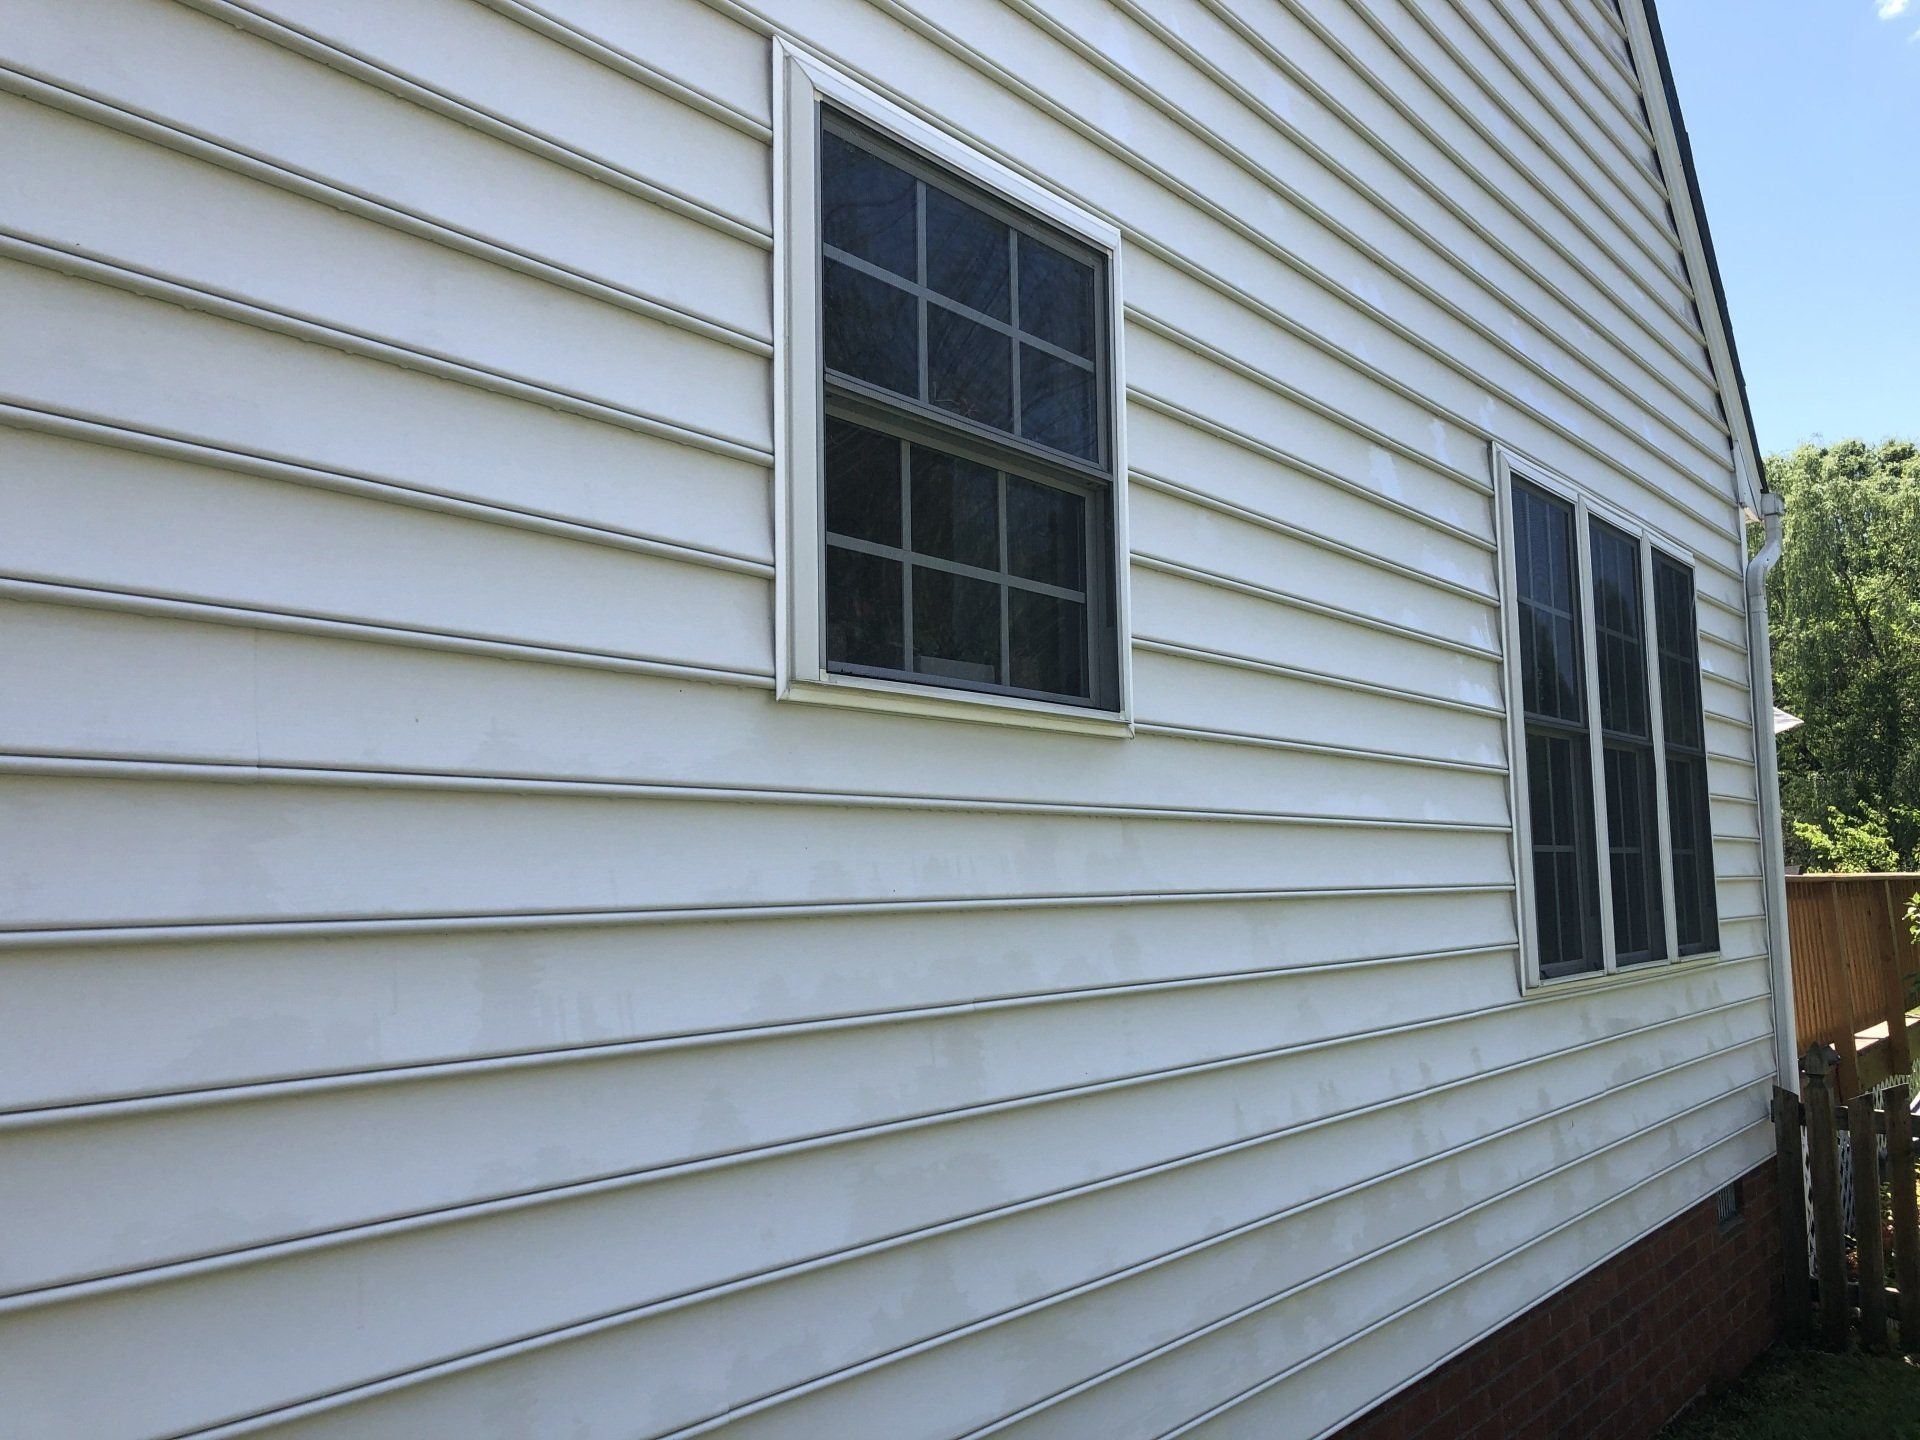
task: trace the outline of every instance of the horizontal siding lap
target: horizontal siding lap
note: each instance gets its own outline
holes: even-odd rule
[[[581,273],[594,275],[748,333],[766,336],[771,330],[764,264],[727,267],[707,262],[733,244],[764,252],[771,241],[736,223],[731,241],[706,220],[665,207],[666,192],[637,194],[612,171],[584,172],[393,95],[188,8],[115,0],[99,16],[125,44],[169,61],[164,67],[113,67],[98,47],[71,43],[56,6],[37,3],[20,14],[10,29],[8,59],[18,71],[180,128],[205,139],[470,234],[488,236]],[[305,121],[293,126],[272,123],[291,104]],[[712,122],[715,137],[730,133]]]
[[[22,1243],[0,1289],[25,1289],[416,1213],[750,1151],[1196,1066],[1351,1036],[1356,1000],[1389,1029],[1457,1010],[1471,996],[1496,1004],[1510,968],[1506,955],[1471,954],[1400,965],[1307,968],[1191,986],[1090,992],[1047,1000],[936,1012],[563,1053],[496,1064],[368,1074],[350,1082],[285,1086],[17,1118],[9,1129],[6,1192]],[[75,1199],[83,1178],[132,1166],[143,1178],[100,1186],[93,1202]],[[233,1213],[195,1213],[190,1199],[211,1186],[227,1197]],[[154,1219],[136,1236],[120,1227],[131,1194]],[[544,1129],[537,1156],[523,1148],[528,1126]],[[354,1155],[353,1175],[326,1177]]]
[[[514,10],[440,0],[397,0],[371,15],[344,0],[302,0],[296,5],[249,0],[191,0],[199,9],[281,41],[307,40],[366,66],[505,119],[629,174],[645,176],[671,193],[707,206],[753,230],[770,233],[772,220],[762,137],[717,132],[708,115],[682,101],[516,23]]]
[[[118,588],[260,610],[665,660],[739,671],[771,671],[766,579],[425,511],[373,500],[14,432],[0,498],[13,516],[0,543],[0,567],[21,578],[94,588]]]
[[[14,821],[4,838],[6,881],[0,895],[15,927],[568,911],[669,909],[753,901],[763,903],[1274,890],[1352,885],[1351,862],[1315,828],[1221,826],[1197,819],[1159,821],[975,813],[941,816],[901,810],[881,818],[866,808],[713,807],[682,800],[660,800],[644,828],[631,824],[628,807],[598,796],[311,787],[16,777],[4,780]],[[1377,833],[1368,846],[1369,885],[1503,883],[1510,877],[1505,835],[1396,830]],[[108,844],[123,859],[124,881],[109,900],[88,883],[87,858]],[[211,853],[253,857],[249,864],[208,873],[198,859]],[[514,827],[518,844],[503,855],[488,818]],[[425,875],[409,859],[430,852],[442,862]]]
[[[450,356],[475,367],[626,410],[672,417],[674,423],[764,449],[768,435],[750,422],[769,409],[766,366],[762,357],[432,243],[112,133],[42,106],[10,98],[0,103],[0,113],[37,156],[33,165],[0,168],[14,198],[7,225],[12,235],[104,262],[432,356]],[[218,234],[208,237],[200,216],[222,214]],[[98,202],[103,191],[115,197],[110,211]],[[94,183],[76,187],[71,178],[84,173]],[[760,262],[743,255],[749,272]]]
[[[218,1367],[219,1377],[209,1371],[205,1385],[198,1390],[198,1405],[243,1404],[235,1390],[246,1387],[262,1387],[277,1380],[284,1386],[292,1383],[318,1389],[329,1370],[339,1383],[356,1378],[352,1370],[339,1368],[358,1364],[361,1377],[372,1378],[368,1365],[376,1354],[390,1364],[399,1344],[418,1344],[428,1338],[417,1333],[413,1337],[376,1329],[373,1334],[341,1332],[319,1347],[303,1325],[298,1339],[291,1331],[286,1332],[284,1347],[280,1341],[271,1341],[262,1327],[276,1314],[304,1313],[307,1306],[260,1305],[251,1327],[255,1332],[255,1351],[263,1357],[260,1374],[235,1373],[231,1367]],[[462,1296],[472,1293],[471,1286],[488,1284],[488,1267],[477,1267],[458,1258],[464,1244],[458,1231],[450,1231],[437,1243],[425,1247],[417,1240],[409,1238],[409,1232],[399,1232],[378,1241],[352,1267],[354,1275],[365,1274],[362,1286],[375,1275],[384,1276],[382,1286],[399,1284],[409,1295],[438,1296],[434,1311],[445,1316],[445,1322],[436,1322],[436,1332],[446,1338],[430,1341],[456,1351],[462,1346],[451,1334],[437,1328],[442,1323],[456,1326],[477,1341],[483,1331],[476,1331],[476,1325],[500,1329],[507,1318],[503,1315],[482,1318],[480,1310]],[[685,1324],[648,1325],[636,1341],[631,1340],[617,1347],[628,1352],[621,1357],[625,1371],[649,1386],[647,1404],[660,1416],[649,1430],[670,1422],[669,1415],[678,1408],[684,1418],[697,1418],[697,1410],[691,1415],[682,1407],[699,1402],[697,1397],[660,1384],[662,1374],[689,1377],[689,1383],[711,1388],[716,1381],[704,1378],[694,1381],[691,1377],[714,1376],[713,1362],[738,1353],[732,1346],[716,1347],[710,1343],[708,1328],[690,1330]],[[180,1363],[204,1368],[190,1358],[193,1355],[210,1356],[221,1349],[215,1333],[206,1327],[224,1328],[243,1319],[244,1297],[262,1290],[257,1280],[251,1287],[245,1283],[249,1277],[240,1271],[223,1271],[201,1277],[190,1288],[161,1287],[140,1292],[145,1297],[135,1309],[159,1304],[176,1317],[175,1322],[160,1328],[177,1338],[183,1350]],[[839,1333],[819,1328],[821,1317],[840,1314],[847,1322],[871,1312],[867,1302],[855,1299],[856,1294],[901,1294],[901,1283],[909,1285],[909,1293],[916,1293],[915,1283],[905,1277],[914,1273],[911,1268],[896,1281],[888,1281],[885,1254],[861,1261],[849,1271],[836,1269],[824,1278],[831,1289],[843,1289],[847,1283],[856,1287],[841,1303],[823,1308],[818,1302],[808,1303],[810,1297],[802,1293],[817,1288],[811,1284],[799,1284],[797,1276],[769,1289],[761,1288],[740,1299],[716,1297],[725,1306],[752,1309],[771,1304],[784,1312],[798,1306],[798,1312],[815,1316],[817,1322],[802,1328],[815,1334],[810,1344],[845,1344]],[[1713,1020],[1686,1020],[1670,1040],[1631,1060],[1628,1075],[1655,1073],[1683,1062],[1685,1057],[1739,1045],[1738,1036],[1754,1032],[1763,1016],[1741,1020],[1733,1009]],[[1397,1061],[1389,1058],[1396,1050],[1382,1042],[1390,1037],[1368,1037],[1356,1041],[1355,1061],[1367,1058],[1361,1051],[1377,1052],[1379,1060],[1372,1066],[1356,1066],[1355,1083],[1338,1100],[1326,1095],[1317,1104],[1367,1104],[1369,1094],[1388,1101],[1403,1091],[1409,1076],[1399,1072],[1412,1062],[1405,1053],[1405,1040],[1399,1041],[1400,1057]],[[77,1299],[59,1307],[53,1314],[63,1318],[70,1337],[93,1331],[98,1343],[107,1343],[112,1329],[134,1322],[125,1301],[118,1307],[102,1301]],[[1526,1119],[1537,1112],[1531,1106],[1530,1087],[1547,1081],[1545,1076],[1533,1074],[1530,1066],[1523,1082],[1517,1075],[1518,1092],[1513,1091],[1504,1112],[1497,1105],[1490,1115],[1504,1115],[1503,1119],[1480,1119],[1483,1110],[1456,1105],[1442,1112],[1468,1128],[1458,1135],[1461,1140],[1475,1133],[1486,1133],[1481,1127],[1491,1124],[1495,1128],[1510,1122],[1535,1123]],[[1284,1072],[1269,1077],[1270,1083],[1253,1085],[1251,1071],[1239,1073],[1236,1092],[1250,1100],[1253,1095],[1266,1095],[1292,1110],[1290,1115],[1276,1117],[1283,1126],[1306,1118],[1299,1109],[1301,1096],[1311,1095],[1314,1087],[1287,1083]],[[338,1257],[331,1265],[319,1265],[311,1255],[303,1257],[299,1253],[275,1264],[306,1287],[320,1285],[324,1291],[314,1299],[323,1300],[325,1291],[355,1284]],[[1557,1006],[1550,1032],[1533,1037],[1523,1054],[1550,1054],[1554,1035],[1562,1046],[1580,1043],[1576,1037],[1598,1039],[1605,1032],[1597,1032],[1573,1007]],[[1566,1102],[1584,1102],[1594,1091],[1592,1075],[1578,1073],[1604,1063],[1600,1053],[1550,1063],[1568,1070],[1561,1092]],[[904,1173],[901,1176],[896,1205],[915,1196],[942,1195],[945,1188],[966,1171],[953,1172],[953,1155],[951,1150],[937,1151],[927,1157],[935,1166],[934,1174],[945,1176],[932,1187],[908,1181]],[[1157,1124],[1190,1124],[1195,1116],[1216,1114],[1224,1117],[1231,1109],[1192,1103],[1193,1096],[1178,1097],[1187,1103],[1160,1110],[1163,1117]],[[1437,1063],[1435,1058],[1420,1062],[1423,1079],[1431,1085],[1470,1074],[1479,1067],[1454,1062]],[[1680,1020],[1686,1014],[1686,1007],[1676,1008],[1677,996],[1644,1008],[1636,1017],[1642,1024],[1657,1020],[1661,1015]],[[1452,1136],[1445,1132],[1431,1137],[1425,1130],[1390,1123],[1387,1128],[1403,1140],[1418,1135],[1419,1142],[1441,1150]],[[1335,1177],[1327,1177],[1324,1166],[1286,1167],[1296,1185],[1303,1181],[1312,1183],[1335,1183]],[[1032,1146],[996,1149],[995,1154],[1039,1157],[1051,1151],[1073,1151],[1074,1147]],[[1269,1255],[1279,1253],[1303,1258],[1324,1253],[1324,1245],[1284,1245],[1276,1252],[1271,1247],[1265,1247]],[[436,1269],[451,1264],[456,1268],[442,1281],[430,1281],[424,1273],[408,1276],[423,1261]],[[1089,1134],[1117,1138],[1132,1133],[1132,1126],[1094,1123]],[[1511,1166],[1487,1159],[1485,1173],[1495,1183],[1504,1183],[1511,1175]],[[803,1348],[787,1356],[781,1364],[818,1364],[824,1358]],[[520,1252],[534,1258],[569,1254],[572,1247],[563,1245],[551,1250],[546,1246],[531,1246]],[[579,1200],[570,1208],[576,1216],[580,1206],[603,1207],[619,1198],[593,1194]],[[1247,1191],[1247,1199],[1257,1204],[1270,1199],[1271,1184],[1254,1186]],[[922,1302],[951,1305],[952,1299],[942,1299],[951,1290],[947,1285],[928,1293]],[[1128,1306],[1137,1324],[1161,1312],[1149,1303],[1144,1309]],[[1100,1224],[1075,1226],[1072,1233],[1096,1237],[1104,1232]],[[1430,1197],[1425,1203],[1432,1207],[1436,1200],[1444,1206],[1446,1201],[1416,1181],[1412,1186],[1416,1194],[1427,1189]],[[803,1208],[791,1212],[799,1223],[813,1224],[810,1210]],[[745,1333],[769,1333],[748,1314]],[[129,1397],[102,1397],[102,1405],[119,1407],[128,1403]],[[1351,1147],[1335,1144],[1330,1156],[1345,1155],[1357,1159]],[[1467,1022],[1485,1030],[1491,1040],[1496,1033],[1483,1018]],[[565,1315],[566,1296],[556,1293],[549,1306],[558,1301],[562,1308],[548,1314]],[[1148,1208],[1164,1224],[1168,1208],[1156,1204]],[[951,1275],[960,1272],[939,1264],[928,1275]],[[1017,1344],[1011,1337],[988,1336],[992,1345]],[[570,1219],[568,1211],[555,1211],[553,1223],[564,1224]],[[648,1352],[659,1355],[662,1362],[658,1368],[644,1362]],[[987,1174],[1001,1175],[1005,1173],[1004,1162],[988,1166]],[[719,1391],[708,1388],[708,1394],[725,1394],[727,1383],[721,1370]],[[524,1232],[534,1217],[522,1215],[516,1227]],[[454,1273],[472,1277],[459,1285],[450,1284]],[[640,1404],[640,1397],[627,1390],[627,1405]],[[540,1294],[560,1278],[551,1275],[540,1287]],[[238,1310],[233,1301],[221,1303],[221,1293],[243,1302]],[[537,1271],[549,1270],[548,1259],[538,1259]],[[862,1276],[862,1269],[871,1272],[878,1263],[881,1274]],[[632,1425],[634,1412],[629,1409],[623,1424]],[[991,1263],[992,1249],[983,1255],[980,1263]],[[476,1233],[472,1242],[486,1245],[485,1237]],[[1511,1029],[1504,1032],[1504,1043],[1512,1044]],[[914,1264],[909,1251],[900,1263]],[[632,1192],[643,1202],[649,1192]],[[602,1270],[602,1287],[615,1278],[605,1276]],[[268,1368],[282,1372],[281,1376],[266,1375]],[[1011,1258],[1003,1253],[998,1263],[1007,1264]],[[1500,1087],[1503,1081],[1476,1082]],[[1445,1125],[1440,1113],[1435,1114],[1435,1123]],[[642,1348],[638,1355],[630,1347],[637,1342]],[[1744,987],[1751,996],[1755,987],[1750,983]],[[656,1345],[668,1347],[663,1353],[653,1350]],[[644,1367],[636,1372],[633,1365],[639,1360]],[[595,1393],[605,1396],[604,1382]],[[95,1328],[102,1325],[111,1327],[106,1333]],[[172,1423],[179,1424],[184,1417],[171,1417]],[[1751,1005],[1744,1008],[1751,1018],[1754,1009]],[[1153,1092],[1143,1092],[1146,1099],[1153,1100]],[[1704,1022],[1705,1034],[1695,1033]],[[1193,1293],[1210,1293],[1210,1286]],[[1158,1181],[1149,1186],[1148,1199]],[[446,1246],[453,1244],[457,1247],[451,1254]],[[1763,986],[1763,976],[1752,977]],[[500,1333],[500,1339],[510,1338],[510,1333]],[[885,1162],[876,1157],[876,1164],[885,1167]],[[194,1394],[194,1387],[179,1387]],[[1167,1324],[1166,1317],[1152,1323]],[[846,1332],[849,1339],[859,1331]],[[1019,1222],[1030,1229],[1031,1222]],[[605,1227],[589,1227],[603,1232]],[[1151,1125],[1145,1138],[1151,1138]],[[1036,1220],[1050,1217],[1035,1215]],[[596,1345],[604,1353],[605,1345]],[[710,1231],[709,1240],[717,1239]]]
[[[87,422],[112,407],[95,438],[152,453],[180,454],[164,442],[175,436],[232,455],[187,453],[202,463],[248,468],[252,460],[306,467],[317,484],[333,476],[442,496],[765,560],[772,553],[765,464],[688,446],[367,357],[334,351],[252,326],[0,259],[0,287],[13,318],[35,343],[0,356],[0,386],[23,413],[0,410],[0,420],[63,431],[59,416]],[[674,483],[635,488],[634,473],[671,473]]]
[[[948,1007],[1103,993],[1129,986],[1209,983],[1212,977],[1276,978],[1297,968],[1403,956],[1413,976],[1433,953],[1512,946],[1511,906],[1499,891],[1372,896],[1357,923],[1350,897],[1225,899],[1180,906],[1021,908],[971,914],[964,927],[930,925],[923,914],[820,914],[804,919],[619,926],[393,933],[350,929],[322,938],[268,935],[175,945],[119,944],[8,949],[1,963],[12,1003],[0,1014],[0,1111],[458,1061],[579,1051],[590,1047]],[[83,997],[104,992],[124,997],[122,1005],[89,1006]]]

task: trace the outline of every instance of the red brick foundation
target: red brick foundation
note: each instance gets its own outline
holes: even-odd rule
[[[1340,1432],[1341,1440],[1646,1440],[1705,1390],[1733,1379],[1777,1336],[1780,1318],[1780,1254],[1772,1165],[1743,1178],[1743,1214],[1723,1231],[1713,1197],[1691,1209]]]

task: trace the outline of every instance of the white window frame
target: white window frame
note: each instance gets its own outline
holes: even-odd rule
[[[1602,985],[1719,960],[1721,948],[1680,957],[1667,772],[1667,746],[1659,671],[1653,559],[1655,551],[1694,573],[1698,628],[1698,565],[1694,551],[1652,524],[1596,496],[1562,474],[1497,441],[1490,447],[1495,487],[1509,790],[1521,985],[1527,991]],[[1513,528],[1513,485],[1516,477],[1561,500],[1575,511],[1582,651],[1603,969],[1547,979],[1541,976],[1532,858],[1530,796],[1527,774],[1524,696],[1520,666],[1518,583]],[[1647,689],[1655,768],[1655,800],[1666,958],[1620,966],[1614,937],[1610,842],[1598,676],[1597,622],[1592,594],[1591,521],[1597,518],[1634,538],[1639,550]],[[1711,853],[1711,833],[1703,837]]]
[[[924,716],[1116,736],[1133,734],[1127,508],[1121,233],[1115,226],[987,156],[964,139],[919,118],[834,66],[776,36],[773,45],[774,184],[775,686],[780,699]],[[1097,250],[1106,261],[1111,483],[1110,532],[1117,708],[1104,709],[832,672],[826,666],[824,589],[820,558],[824,541],[823,435],[825,403],[820,315],[821,247],[819,132],[822,102],[863,121],[889,139]]]

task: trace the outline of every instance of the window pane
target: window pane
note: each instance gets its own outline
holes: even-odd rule
[[[902,540],[900,470],[902,445],[897,439],[830,417],[826,426],[826,519],[829,532],[898,547]]]
[[[913,294],[834,260],[825,263],[824,286],[825,363],[828,369],[911,397],[918,394],[917,317],[919,303]]]
[[[999,683],[1000,623],[1000,585],[925,566],[915,566],[913,574],[914,671],[989,685]]]
[[[1513,521],[1523,705],[1527,713],[1585,727],[1584,667],[1572,576],[1576,567],[1573,508],[1523,483],[1513,486]]]
[[[821,135],[823,237],[826,244],[848,252],[910,280],[918,279],[915,198],[917,183],[912,176],[825,129]]]
[[[1014,587],[1008,590],[1011,684],[1020,688],[1081,697],[1088,695],[1085,656],[1086,609],[1082,604]]]
[[[970,307],[1004,321],[1010,320],[1010,227],[966,203],[930,186],[927,190],[927,283],[932,289]]]
[[[1010,432],[1012,426],[1011,343],[1006,335],[938,305],[928,305],[928,398],[933,404],[967,418]]]
[[[1023,232],[1019,236],[1019,327],[1026,332],[1070,352],[1091,359],[1094,351],[1094,275],[1092,267]]]
[[[1527,753],[1535,907],[1542,978],[1554,978],[1603,968],[1599,939],[1598,898],[1592,850],[1591,774],[1586,739],[1534,732],[1527,735]]]
[[[1673,848],[1673,876],[1679,953],[1683,955],[1706,953],[1718,948],[1717,912],[1698,650],[1698,625],[1692,573],[1685,566],[1655,553],[1655,624],[1660,665],[1668,789],[1667,803]]]
[[[829,544],[826,555],[827,645],[829,662],[896,669],[902,668],[904,656],[903,583],[901,562]]]
[[[1020,347],[1022,414],[1021,433],[1027,438],[1077,456],[1093,460],[1097,453],[1096,401],[1093,370],[1080,367],[1024,343]]]
[[[912,451],[912,548],[917,552],[997,571],[1000,565],[999,540],[998,474],[992,468],[915,445]]]
[[[1084,589],[1085,515],[1086,503],[1082,495],[1009,475],[1007,482],[1007,526],[1008,568],[1015,576],[1077,590]]]
[[[1705,763],[1700,757],[1668,755],[1669,821],[1673,842],[1673,867],[1679,952],[1683,955],[1702,953],[1717,948],[1717,909],[1714,886]]]
[[[1641,596],[1639,542],[1610,525],[1595,520],[1590,530],[1593,571],[1593,598],[1598,656],[1600,708],[1604,730],[1650,738],[1646,689],[1645,625]]]
[[[1610,864],[1615,950],[1620,964],[1664,959],[1666,955],[1664,911],[1661,896],[1654,769],[1651,748],[1608,746],[1604,754],[1609,823]]]

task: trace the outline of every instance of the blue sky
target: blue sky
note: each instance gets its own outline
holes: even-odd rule
[[[1920,0],[1664,0],[1659,10],[1715,240],[1762,448],[1771,453],[1813,438],[1920,436]]]

